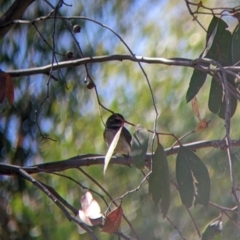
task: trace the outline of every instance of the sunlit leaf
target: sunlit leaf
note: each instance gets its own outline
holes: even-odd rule
[[[211,222],[206,226],[206,227],[203,233],[202,232],[202,236],[201,240],[220,240],[222,239],[221,235],[222,231],[222,221],[220,220],[215,220]]]
[[[170,203],[170,185],[169,170],[167,158],[164,150],[161,144],[158,144],[158,146],[153,156],[152,163],[152,172],[150,176],[149,177],[149,192],[151,195],[155,204],[157,205],[160,201],[161,210],[163,214],[163,217],[165,217],[168,211]]]
[[[176,174],[179,191],[182,202],[186,207],[190,208],[195,198],[194,205],[199,204],[207,206],[209,201],[210,195],[210,180],[208,172],[206,167],[197,155],[187,148],[181,146],[177,157],[176,166]]]
[[[112,142],[111,143],[108,149],[108,151],[105,157],[104,164],[104,176],[106,171],[106,170],[113,154],[119,140],[121,133],[123,127],[120,127],[118,131],[114,137]]]
[[[81,201],[81,208],[79,211],[79,217],[81,221],[90,226],[93,226],[101,224],[102,220],[102,216],[100,207],[96,200],[94,199],[93,199],[92,195],[88,190],[81,198],[80,203]]]
[[[139,125],[138,124],[132,138],[131,155],[133,159],[133,163],[137,168],[142,169],[144,166],[145,159],[148,146],[149,136],[147,129],[146,129]]]
[[[116,232],[118,229],[120,225],[123,213],[123,210],[121,206],[118,207],[107,215],[106,218],[104,225],[101,231],[103,232],[112,233]]]

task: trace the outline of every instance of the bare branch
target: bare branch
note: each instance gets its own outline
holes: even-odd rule
[[[3,25],[7,22],[15,20],[21,18],[26,9],[28,8],[31,3],[35,1],[36,0],[15,0],[14,2],[4,15],[0,18],[0,34],[0,38],[3,38],[6,34],[14,25],[8,25],[4,27],[1,27]]]
[[[18,175],[19,169],[23,169],[25,171],[29,174],[44,172],[48,172],[50,173],[63,171],[69,169],[82,167],[86,166],[97,165],[103,165],[105,157],[105,155],[95,154],[83,154],[85,155],[80,155],[70,158],[66,160],[50,162],[36,165],[28,167],[24,167],[13,165],[8,164],[0,163],[0,175]],[[184,147],[188,147],[189,149],[194,150],[210,147],[219,148],[223,150],[227,149],[226,140],[214,140],[212,141],[201,141],[185,144],[183,144]],[[124,157],[117,156],[113,156],[110,163],[111,164],[123,165],[128,166],[132,163],[132,159],[130,157],[127,159]],[[180,145],[171,148],[165,149],[167,155],[173,155],[179,152]],[[145,166],[149,169],[149,161],[151,160],[152,154],[148,153],[145,160]],[[240,147],[240,140],[231,140],[231,146]]]
[[[44,74],[49,75],[52,69],[53,71],[58,70],[64,68],[78,66],[90,63],[98,63],[116,61],[121,61],[128,60],[134,62],[138,62],[152,64],[161,64],[171,66],[182,66],[194,68],[200,70],[204,72],[209,73],[219,72],[221,69],[217,68],[211,69],[203,64],[196,64],[200,61],[203,62],[204,60],[208,62],[212,61],[211,59],[207,59],[199,58],[193,60],[185,58],[157,58],[138,56],[125,55],[117,54],[113,54],[115,55],[100,56],[88,57],[77,59],[67,61],[57,62],[59,63],[50,64],[40,67],[24,69],[4,71],[12,76],[10,77],[31,76],[29,75]],[[238,72],[240,71],[240,67],[235,66],[233,67],[228,66],[226,67],[222,67],[222,69],[230,71]],[[236,77],[240,78],[239,74],[234,76]]]

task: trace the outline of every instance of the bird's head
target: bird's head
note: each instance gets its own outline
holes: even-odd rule
[[[121,114],[117,113],[112,114],[107,120],[106,123],[106,127],[112,129],[119,129],[122,125],[123,127],[124,122],[124,118]]]

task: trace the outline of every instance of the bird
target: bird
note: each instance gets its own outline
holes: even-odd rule
[[[132,137],[130,133],[124,126],[124,118],[121,114],[117,113],[114,113],[107,119],[103,135],[105,143],[106,143],[108,147],[109,147],[114,138],[114,137],[120,128],[123,127],[116,147],[115,146],[114,154],[117,155],[122,155],[126,157],[130,156],[131,152],[131,143]]]

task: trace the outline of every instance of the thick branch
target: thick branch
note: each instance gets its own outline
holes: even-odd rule
[[[40,67],[24,69],[17,70],[13,70],[5,71],[13,77],[26,76],[34,75],[39,74],[45,74],[49,75],[50,71],[58,70],[64,68],[77,66],[84,65],[90,63],[97,63],[115,61],[121,61],[128,60],[134,62],[138,62],[152,64],[158,64],[178,66],[183,66],[188,67],[195,68],[208,73],[217,72],[222,71],[218,68],[211,69],[206,65],[204,64],[204,60],[208,62],[212,60],[208,59],[196,59],[195,60],[182,58],[168,58],[170,59],[162,58],[155,58],[139,56],[123,55],[118,54],[114,55],[101,56],[87,57],[68,61],[64,61],[52,64],[47,65]],[[236,71],[240,71],[240,67],[235,67],[237,66],[231,67],[222,67],[226,70]]]
[[[28,167],[23,167],[19,166],[0,163],[0,175],[19,175],[19,169],[23,169],[25,171],[29,174],[39,173],[44,172],[48,172],[50,173],[63,171],[69,169],[87,166],[96,165],[103,165],[104,163],[105,155],[93,154],[86,154],[70,158],[66,160],[52,162],[40,164]],[[211,147],[223,149],[227,149],[226,142],[223,140],[214,140],[212,141],[201,141],[192,143],[184,144],[184,146],[192,150],[195,150],[208,147]],[[124,165],[128,166],[132,163],[132,159],[130,158],[121,157],[117,156],[113,156],[110,163],[113,164]],[[180,146],[174,146],[173,148],[169,148],[165,150],[167,155],[172,155],[178,153]],[[146,155],[145,167],[149,167],[151,157],[150,153]],[[231,146],[240,146],[240,140],[231,140]]]
[[[13,25],[9,25],[4,27],[5,28],[1,28],[1,25],[4,25],[5,23],[13,20],[20,19],[25,11],[31,3],[35,1],[36,0],[15,0],[14,2],[4,15],[0,18],[0,38],[3,38],[10,29],[11,27],[12,29]]]

